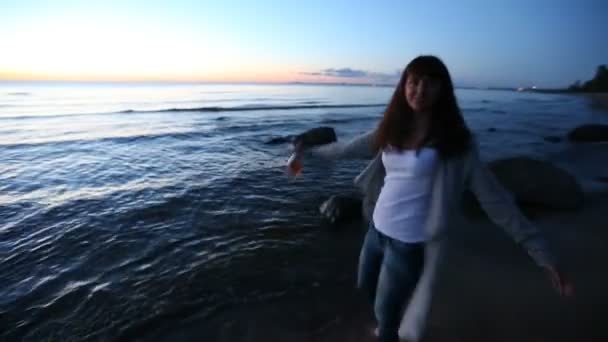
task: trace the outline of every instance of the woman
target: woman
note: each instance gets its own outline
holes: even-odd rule
[[[458,206],[464,190],[470,189],[493,221],[504,228],[515,240],[525,248],[537,264],[546,269],[558,291],[563,295],[571,294],[571,286],[558,269],[555,261],[538,230],[521,214],[509,193],[502,187],[479,159],[478,151],[457,104],[450,75],[442,61],[435,56],[420,56],[411,61],[406,68],[377,129],[358,137],[347,143],[335,143],[310,149],[311,154],[332,159],[365,157],[373,159],[354,181],[364,192],[364,213],[370,224],[359,257],[358,286],[366,291],[372,301],[378,325],[376,333],[381,341],[398,341],[399,329],[408,340],[416,341],[421,337],[430,303],[431,291],[442,251],[444,232],[452,212]],[[300,157],[304,151],[301,145],[297,143],[296,152]]]

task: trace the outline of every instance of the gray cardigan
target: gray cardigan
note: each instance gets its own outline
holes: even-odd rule
[[[555,260],[548,248],[545,240],[538,230],[520,211],[514,201],[513,197],[497,180],[480,159],[477,146],[473,143],[471,147],[464,155],[446,160],[442,160],[434,178],[432,190],[430,211],[425,230],[429,239],[426,250],[425,268],[402,322],[402,330],[410,340],[416,341],[420,338],[429,308],[432,289],[440,262],[443,248],[443,236],[450,219],[458,207],[465,190],[469,189],[474,193],[484,210],[493,222],[500,226],[519,244],[523,246],[539,266],[555,266]],[[356,178],[354,182],[365,194],[363,210],[366,217],[370,218],[384,182],[385,171],[381,158],[381,152],[373,152],[373,130],[346,142],[337,142],[312,148],[309,152],[314,156],[333,159],[348,158],[363,158],[372,160]]]

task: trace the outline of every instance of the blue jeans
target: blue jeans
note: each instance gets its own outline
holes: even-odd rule
[[[375,315],[378,325],[379,339],[383,342],[398,342],[398,330],[404,311],[422,273],[424,262],[424,243],[406,243],[389,237],[376,230],[371,221],[360,253],[358,276],[358,287],[363,289],[369,296],[374,306]]]

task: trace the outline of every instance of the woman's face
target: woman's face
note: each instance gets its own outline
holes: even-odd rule
[[[439,80],[426,76],[420,76],[413,74],[408,74],[405,86],[405,95],[408,105],[416,112],[425,112],[431,110],[433,106],[436,102],[439,96],[441,86],[441,82]]]

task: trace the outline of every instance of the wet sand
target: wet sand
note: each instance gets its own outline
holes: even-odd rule
[[[584,208],[575,212],[537,212],[532,219],[545,233],[575,283],[575,297],[569,300],[559,298],[542,271],[536,266],[522,249],[513,243],[507,235],[485,218],[463,218],[456,221],[449,235],[448,258],[436,290],[425,341],[608,341],[608,296],[604,290],[608,280],[608,271],[602,260],[608,260],[608,192],[588,194]],[[326,251],[333,254],[337,264],[343,263],[345,270],[337,281],[324,282],[317,279],[305,296],[293,298],[284,298],[258,305],[246,305],[225,310],[203,323],[194,321],[179,332],[155,337],[168,340],[242,341],[374,341],[370,334],[373,323],[370,308],[361,294],[354,287],[354,272],[363,230],[352,227],[353,231],[336,234],[336,241],[341,248]]]
[[[569,300],[563,300],[556,295],[545,275],[532,263],[530,258],[503,233],[497,234],[501,229],[486,221],[478,220],[462,226],[462,234],[453,233],[450,240],[449,264],[436,294],[427,341],[608,341],[608,326],[604,323],[608,313],[608,297],[603,290],[608,279],[608,273],[601,260],[608,260],[608,224],[605,219],[608,208],[608,196],[605,192],[587,195],[585,207],[577,212],[537,213],[534,221],[545,233],[575,285],[575,297]]]

